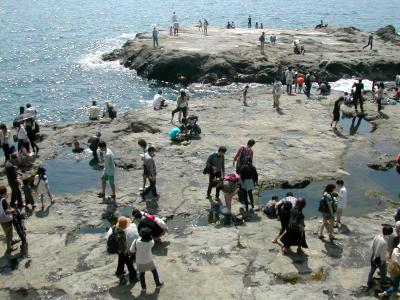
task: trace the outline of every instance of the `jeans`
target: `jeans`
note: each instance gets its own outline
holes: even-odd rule
[[[153,47],[158,47],[159,46],[158,41],[158,37],[153,37]]]
[[[392,294],[396,294],[399,288],[400,280],[400,276],[399,276],[392,278],[392,283],[391,287],[386,290],[386,293],[390,295]]]
[[[150,179],[149,177],[149,181],[150,185],[143,191],[143,195],[145,195],[151,191],[152,191],[152,193],[153,197],[157,197],[158,196],[156,188],[156,179]]]
[[[157,269],[155,269],[151,271],[153,275],[153,277],[157,287],[161,285],[158,274]],[[142,289],[146,289],[145,274],[145,272],[141,272],[140,275],[140,281]]]
[[[371,264],[371,268],[368,277],[368,286],[371,286],[373,281],[373,276],[377,268],[379,268],[380,272],[380,279],[381,283],[385,281],[388,278],[386,277],[387,271],[387,266],[386,262],[382,262],[380,266],[377,267],[377,266]]]
[[[219,178],[223,175],[222,174],[221,172],[217,172],[215,173],[210,173],[209,176],[209,182],[207,192],[207,196],[210,196],[211,194],[212,189],[214,184],[214,179]],[[216,198],[219,198],[219,196],[221,188],[216,187]]]
[[[10,183],[11,193],[11,199],[10,203],[11,207],[15,207],[15,203],[17,202],[18,207],[22,207],[23,205],[22,197],[20,189],[18,183]]]
[[[126,254],[118,254],[118,262],[116,274],[118,276],[123,275],[124,271],[124,266],[126,265],[128,269],[129,275],[130,280],[136,280],[137,278],[137,273],[133,265],[133,256],[130,256]]]

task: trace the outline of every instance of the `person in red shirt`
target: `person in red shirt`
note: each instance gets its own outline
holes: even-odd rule
[[[233,165],[234,167],[236,163],[236,173],[239,174],[242,165],[250,161],[252,162],[253,160],[253,152],[252,148],[255,144],[255,140],[254,139],[250,139],[249,141],[248,139],[247,145],[242,145],[238,150],[234,158],[233,159]]]

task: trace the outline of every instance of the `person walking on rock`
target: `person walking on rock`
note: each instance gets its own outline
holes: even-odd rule
[[[233,159],[233,165],[234,167],[236,163],[236,173],[240,174],[241,167],[247,163],[248,162],[253,162],[253,152],[252,148],[255,144],[256,143],[254,139],[249,139],[246,145],[241,145],[236,153],[236,154]]]
[[[359,103],[362,112],[363,110],[363,103],[364,99],[363,98],[363,94],[365,93],[364,88],[364,84],[362,83],[362,79],[359,79],[357,84],[357,82],[355,82],[352,87],[353,88],[355,88],[355,91],[353,97],[354,104],[355,108],[355,112],[358,113],[358,109],[357,108]]]
[[[305,223],[304,221],[305,217],[302,211],[306,205],[306,200],[301,197],[296,201],[295,207],[291,209],[290,214],[290,219],[288,224],[288,228],[281,238],[281,241],[283,244],[282,252],[285,254],[289,252],[291,246],[297,246],[297,254],[303,254],[304,252],[302,248],[308,248],[305,237]]]
[[[333,194],[334,190],[337,187],[333,184],[328,184],[325,188],[324,192],[319,204],[319,211],[322,213],[323,221],[319,229],[319,238],[322,239],[324,238],[323,231],[326,226],[329,236],[329,240],[332,241],[335,239],[333,230],[334,228],[334,217],[336,210],[336,206]]]
[[[160,89],[154,97],[153,100],[153,109],[156,110],[161,110],[163,108],[168,106],[169,105],[165,103],[166,101],[166,100],[162,95],[162,90]]]
[[[206,198],[211,199],[211,193],[212,189],[215,185],[215,180],[223,178],[225,171],[225,160],[224,156],[227,150],[225,146],[220,146],[217,152],[212,153],[207,159],[206,166],[203,172],[205,174],[209,174],[209,180]],[[219,201],[220,188],[218,186],[216,189],[216,194],[215,198]]]
[[[373,285],[373,276],[377,268],[379,268],[380,274],[380,281],[381,285],[387,283],[388,280],[387,275],[387,263],[386,263],[388,252],[388,245],[389,239],[393,232],[393,228],[390,226],[384,225],[382,229],[382,234],[375,236],[372,243],[371,254],[371,266],[369,271],[367,285],[370,289]]]
[[[340,118],[340,106],[343,102],[344,101],[344,97],[340,97],[339,99],[335,101],[334,105],[333,114],[333,119],[331,123],[331,128],[334,123],[336,124],[332,127],[335,129],[337,128],[337,123],[339,122]]]
[[[12,153],[14,154],[11,154],[10,159],[6,162],[5,167],[5,172],[7,177],[8,183],[11,189],[11,207],[15,207],[16,205],[20,208],[24,207],[23,203],[22,198],[19,181],[18,180],[18,174],[17,169],[18,157],[16,153]]]
[[[152,192],[153,197],[154,201],[159,199],[159,195],[157,194],[156,183],[156,167],[154,159],[155,154],[155,150],[156,150],[154,146],[150,146],[148,149],[147,153],[145,153],[144,160],[144,166],[146,177],[148,178],[150,185],[146,188],[144,190],[140,195],[141,195],[143,201],[145,200],[145,196],[150,192]]]
[[[117,269],[115,274],[120,280],[120,285],[126,284],[126,280],[124,274],[125,273],[124,268],[126,264],[129,273],[129,277],[130,285],[138,281],[138,276],[133,264],[134,257],[129,250],[134,242],[139,237],[136,225],[128,218],[123,216],[120,216],[115,227],[111,227],[107,233],[106,237],[107,241],[113,233],[115,235],[116,243],[117,247],[118,259]]]
[[[130,248],[130,252],[136,254],[136,262],[139,273],[142,292],[146,292],[145,271],[151,271],[156,285],[156,289],[159,289],[165,284],[159,280],[158,272],[154,263],[151,250],[155,244],[152,238],[152,231],[148,228],[142,228],[139,232],[141,238],[134,240]]]
[[[340,179],[336,181],[337,187],[339,188],[338,199],[337,209],[336,216],[336,223],[338,224],[342,224],[341,221],[341,217],[342,219],[343,212],[347,207],[347,189],[344,184],[344,181]]]
[[[100,156],[101,160],[104,164],[103,173],[101,178],[102,186],[102,192],[98,194],[99,197],[104,198],[105,198],[106,186],[108,180],[112,191],[112,195],[111,196],[112,200],[116,201],[116,197],[115,176],[115,168],[114,155],[112,151],[108,148],[105,141],[100,141],[99,144],[100,152]]]
[[[159,31],[155,28],[157,27],[154,27],[152,33],[153,44],[153,48],[159,47],[158,39],[159,33]]]
[[[262,32],[261,36],[259,38],[260,44],[261,54],[262,54],[266,53],[264,52],[265,42],[265,32]]]
[[[370,50],[372,50],[373,44],[373,35],[371,32],[368,38],[368,42],[367,45],[364,46],[363,49],[368,48],[366,47],[370,46]]]
[[[282,89],[282,83],[277,79],[275,79],[275,80],[272,87],[273,101],[273,106],[278,112],[280,109],[280,98],[283,92]]]

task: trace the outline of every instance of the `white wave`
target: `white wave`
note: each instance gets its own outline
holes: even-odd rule
[[[359,80],[357,79],[341,79],[337,81],[330,83],[333,90],[341,91],[350,93],[352,88],[353,84]],[[363,82],[364,86],[364,90],[371,90],[372,88],[372,81],[364,79]]]

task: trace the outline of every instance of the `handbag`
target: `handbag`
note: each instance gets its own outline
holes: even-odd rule
[[[391,276],[392,277],[396,277],[400,276],[400,267],[393,259],[389,259],[388,264],[388,271]]]

